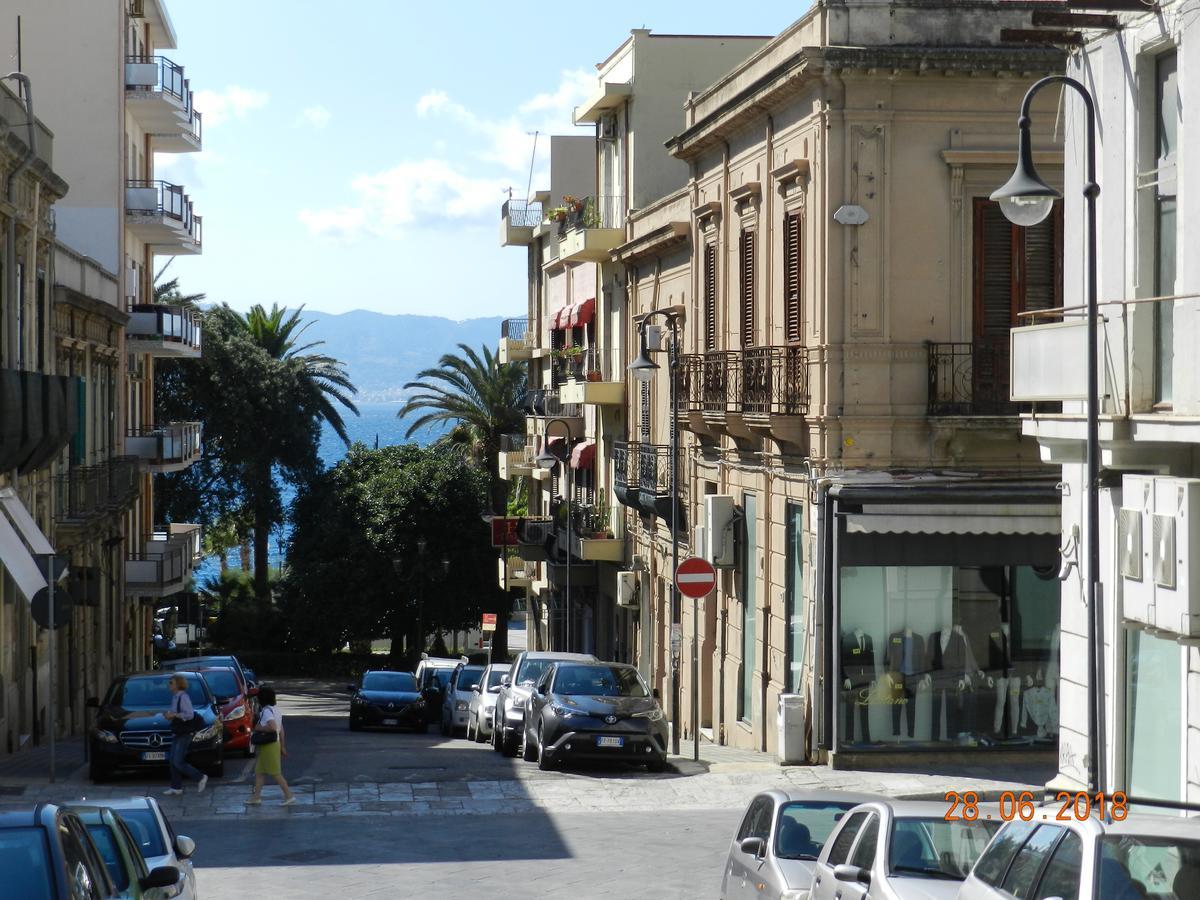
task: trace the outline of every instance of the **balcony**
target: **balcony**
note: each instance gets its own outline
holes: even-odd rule
[[[532,241],[534,229],[543,221],[543,207],[540,202],[509,199],[502,205],[501,238],[501,246],[526,246]]]
[[[980,339],[970,342],[928,342],[928,416],[961,416],[992,417],[1015,416],[1020,412],[1020,406],[1009,399],[1009,338]]]
[[[623,206],[623,198],[619,196],[605,196],[573,200],[566,198],[568,205],[555,211],[553,216],[558,223],[559,251],[559,260],[563,262],[606,262],[611,260],[611,251],[625,241]]]
[[[162,56],[131,56],[126,59],[125,72],[126,109],[141,126],[143,130],[154,138],[154,150],[161,152],[198,152],[202,146],[200,114],[192,107],[193,93],[182,67]]]
[[[680,362],[681,369],[679,386],[681,425],[701,434],[728,434],[736,438],[750,439],[766,436],[781,442],[803,447],[807,440],[804,418],[807,414],[809,400],[807,347],[760,347],[684,355]]]
[[[682,463],[677,459],[676,466],[680,476],[676,479],[677,503],[672,504],[670,453],[670,446],[632,442],[615,442],[614,447],[614,493],[620,503],[633,509],[641,514],[657,516],[670,525],[673,505],[676,518],[676,531],[684,535],[687,531],[686,512],[687,481],[682,476]]]
[[[583,435],[583,412],[580,404],[564,402],[558,388],[541,388],[527,391],[525,405],[526,416],[531,418],[562,419],[567,423],[572,440]],[[536,423],[534,433],[540,436],[543,430],[543,423]],[[559,432],[555,436],[562,436]]]
[[[201,357],[201,327],[197,314],[188,307],[157,304],[136,304],[129,308],[129,319],[126,325],[126,350],[131,353],[143,353],[155,357],[176,357],[197,358]]]
[[[502,557],[498,561],[498,586],[503,590],[531,587],[538,578],[539,563],[523,559],[517,554],[513,553]]]
[[[519,360],[527,360],[534,357],[536,346],[536,331],[530,327],[530,320],[526,318],[514,318],[504,320],[501,324],[501,335],[498,352],[499,362],[504,363]]]
[[[518,519],[516,534],[517,540],[517,555],[524,560],[534,562],[548,559],[549,549],[554,540],[554,521],[548,517],[535,516]]]
[[[88,529],[107,517],[124,513],[140,494],[140,473],[139,460],[131,455],[112,458],[98,465],[73,467],[67,473],[55,476],[55,523],[61,529]]]
[[[177,472],[187,468],[200,457],[201,449],[201,423],[194,422],[168,424],[158,427],[129,431],[126,441],[126,448],[129,453],[136,456],[144,462],[148,471],[155,473]]]
[[[625,540],[614,535],[609,510],[601,504],[572,502],[570,506],[571,526],[569,536],[566,524],[565,501],[559,500],[551,505],[556,527],[556,539],[559,552],[565,558],[569,556],[572,566],[577,561],[590,562],[595,561],[620,562],[624,558]]]
[[[609,362],[609,355],[596,348],[581,348],[571,347],[551,352],[554,362],[553,370],[560,385],[560,395],[565,403],[623,406],[625,392],[623,379],[616,378]]]
[[[152,248],[155,253],[170,255],[195,255],[202,251],[202,219],[193,214],[193,204],[181,186],[164,181],[127,181],[125,191],[126,225],[129,232]]]
[[[499,476],[502,480],[511,480],[516,477],[530,476],[537,467],[535,461],[535,443],[524,434],[501,435],[500,449],[498,462]]]
[[[203,555],[202,542],[203,530],[201,525],[190,523],[172,523],[165,525],[154,526],[153,540],[157,541],[162,540],[183,548],[189,565],[199,561]]]

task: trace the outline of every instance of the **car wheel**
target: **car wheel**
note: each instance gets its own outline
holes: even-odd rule
[[[474,740],[474,734],[472,728],[472,720],[470,716],[468,716],[468,720],[466,728],[466,734],[465,736],[467,740],[472,741]]]
[[[554,767],[554,761],[551,754],[546,750],[543,737],[542,727],[539,724],[538,738],[538,742],[537,746],[538,750],[537,761],[539,770],[544,771],[551,771]]]
[[[89,778],[93,784],[101,784],[105,782],[110,778],[112,773],[110,769],[104,766],[100,765],[94,759],[89,765]]]
[[[362,730],[362,726],[361,722],[350,716],[349,721],[349,730],[354,731],[358,731]]]
[[[474,740],[479,743],[481,743],[490,738],[490,736],[486,736],[482,733],[482,729],[480,728],[478,718],[476,718],[476,722]]]
[[[507,757],[515,757],[517,748],[517,735],[514,733],[510,734],[507,727],[501,727],[499,740],[502,754]],[[523,722],[516,727],[523,729]]]
[[[224,776],[225,768],[224,757],[222,753],[218,760],[208,771],[211,776],[220,778]]]
[[[521,731],[521,735],[519,748],[520,756],[525,762],[533,762],[536,758],[536,748],[529,740],[527,727],[523,725]]]

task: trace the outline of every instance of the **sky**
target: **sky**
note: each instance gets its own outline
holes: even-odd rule
[[[184,66],[203,117],[203,153],[156,156],[157,177],[185,186],[204,222],[202,256],[176,258],[168,270],[185,289],[240,309],[271,302],[335,313],[356,309],[440,315],[457,319],[525,312],[525,253],[499,244],[499,211],[508,189],[523,198],[529,179],[534,133],[592,133],[571,126],[571,109],[595,89],[595,66],[624,41],[632,28],[647,27],[658,33],[777,34],[808,6],[763,0],[605,0],[601,3],[500,4],[473,0],[414,2],[410,0],[361,0],[347,5],[301,0],[168,0],[179,48],[162,54]],[[533,188],[546,187],[547,158],[540,153],[534,165]]]

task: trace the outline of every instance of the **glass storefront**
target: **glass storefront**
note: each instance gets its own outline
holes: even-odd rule
[[[1181,646],[1169,638],[1160,638],[1139,630],[1130,630],[1127,639],[1127,722],[1126,751],[1128,793],[1133,796],[1182,801],[1183,786],[1181,752],[1183,741],[1183,688],[1186,681]]]
[[[1052,573],[1044,577],[1029,566],[895,565],[841,567],[839,583],[839,634],[835,648],[836,714],[840,748],[885,748],[889,745],[1052,747],[1058,736],[1059,583]]]

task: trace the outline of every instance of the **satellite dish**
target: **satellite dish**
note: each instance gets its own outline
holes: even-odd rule
[[[68,592],[62,586],[56,586],[54,593],[54,630],[58,630],[64,625],[68,623],[73,602]],[[37,591],[31,602],[31,613],[36,623],[42,628],[47,628],[50,620],[49,595],[49,588],[44,587]]]

